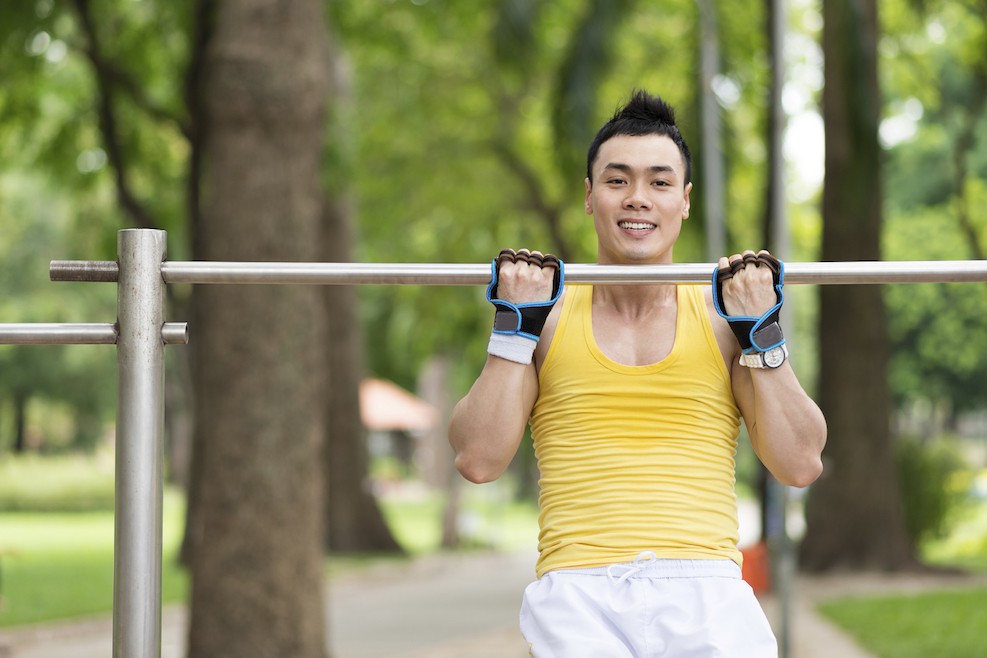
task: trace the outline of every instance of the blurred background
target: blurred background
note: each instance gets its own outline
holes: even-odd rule
[[[768,247],[790,260],[983,259],[987,248],[987,3],[984,0],[18,0],[0,5],[0,322],[109,322],[115,317],[115,286],[47,282],[47,265],[53,259],[115,260],[116,231],[133,227],[166,229],[171,260],[488,262],[503,246],[551,250],[570,263],[596,259],[592,224],[582,211],[586,148],[597,128],[635,89],[644,88],[671,101],[694,157],[693,217],[685,225],[676,260],[706,262],[733,251]],[[188,603],[190,656],[324,655],[321,576],[452,551],[532,552],[537,538],[537,465],[526,440],[508,475],[489,485],[468,485],[453,470],[444,428],[483,362],[492,314],[480,288],[168,288],[169,320],[190,322],[191,345],[168,348],[164,589],[166,602]],[[801,570],[811,574],[987,572],[987,284],[802,287],[790,292],[787,319],[795,368],[830,423],[825,476],[806,492],[792,492],[786,504]],[[106,347],[0,346],[0,628],[108,612],[111,606],[115,355]],[[930,635],[918,621],[902,623],[901,598],[826,612],[878,655],[983,655],[987,587],[946,600],[913,600],[916,618],[938,626],[958,618],[967,630],[929,648],[903,632]],[[767,479],[743,437],[736,476],[748,544],[767,540],[760,514]],[[900,640],[918,653],[899,653],[886,643]]]

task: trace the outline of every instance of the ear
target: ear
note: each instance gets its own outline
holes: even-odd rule
[[[592,215],[593,213],[591,197],[592,197],[592,183],[588,177],[584,180],[585,192],[585,196],[584,203],[585,211],[587,215]]]
[[[690,194],[694,185],[690,182],[685,186],[684,191],[684,203],[682,217],[683,220],[688,219],[690,211],[691,205]]]

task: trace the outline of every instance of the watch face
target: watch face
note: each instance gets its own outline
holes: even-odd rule
[[[776,368],[782,365],[785,360],[785,355],[782,347],[777,347],[764,353],[763,356],[765,365],[771,368]]]

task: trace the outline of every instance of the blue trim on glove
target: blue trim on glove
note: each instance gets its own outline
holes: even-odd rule
[[[509,335],[519,335],[534,341],[538,343],[541,330],[552,308],[561,296],[564,286],[564,263],[559,259],[558,271],[552,298],[546,301],[522,303],[516,305],[496,297],[498,280],[498,260],[494,258],[491,262],[491,281],[486,290],[486,299],[494,305],[497,310],[497,314],[493,333]],[[510,314],[514,316],[512,323]]]
[[[777,303],[760,317],[750,316],[734,316],[727,314],[719,294],[719,267],[714,267],[712,275],[712,290],[714,306],[718,314],[728,322],[740,342],[744,354],[759,352],[763,353],[780,346],[786,343],[784,338],[771,345],[763,346],[757,344],[753,334],[772,322],[779,322],[780,313],[784,300],[783,288],[784,282],[784,263],[778,259],[779,269],[777,280],[774,286],[777,297]]]

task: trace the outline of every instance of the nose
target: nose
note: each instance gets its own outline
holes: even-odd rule
[[[651,206],[651,200],[647,192],[647,185],[639,183],[631,183],[628,187],[624,201],[624,207],[628,209],[649,209]]]

